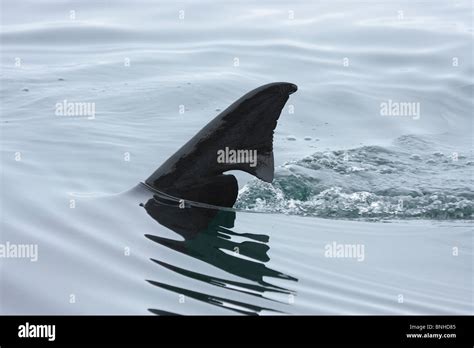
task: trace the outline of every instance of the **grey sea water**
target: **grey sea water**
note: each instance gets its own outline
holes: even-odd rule
[[[101,314],[266,314],[289,313],[312,314],[428,314],[441,313],[472,314],[473,118],[472,1],[277,1],[183,2],[123,1],[5,1],[1,2],[1,95],[0,148],[1,154],[0,243],[37,244],[39,260],[0,258],[0,312],[4,314],[86,313]],[[235,211],[189,207],[184,214],[173,199],[158,196],[139,184],[213,117],[250,89],[275,81],[288,81],[299,85],[281,115],[274,136],[276,174],[273,184],[265,184],[245,174],[237,174],[241,187]],[[72,116],[58,111],[58,104],[88,103],[93,114]],[[351,245],[364,254],[332,257],[327,251],[334,245]]]

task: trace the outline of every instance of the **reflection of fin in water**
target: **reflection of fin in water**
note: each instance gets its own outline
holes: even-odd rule
[[[219,210],[213,209],[198,208],[188,209],[180,209],[178,203],[165,199],[160,196],[155,194],[152,199],[148,200],[144,207],[148,214],[161,224],[176,232],[181,235],[186,239],[192,238],[197,233],[208,228],[213,222],[214,218],[219,212]],[[222,214],[218,222],[218,226],[232,228],[234,225],[235,213],[231,211],[231,214]]]
[[[225,233],[229,230],[222,226],[233,227],[235,218],[235,212],[193,207],[182,209],[168,205],[163,205],[155,196],[144,205],[146,210],[156,221],[181,235],[186,240],[180,241],[147,234],[147,238],[167,247],[204,261],[232,274],[251,280],[263,283],[263,276],[276,278],[296,280],[291,277],[266,267],[263,263],[269,260],[267,253],[270,247],[266,244],[252,241],[244,241],[240,243],[230,240],[231,236]],[[268,236],[260,236],[251,234],[254,239],[268,240]],[[242,255],[261,262],[257,262],[239,257]]]
[[[265,293],[293,294],[293,292],[282,287],[273,285],[263,278],[266,277],[297,281],[297,279],[267,267],[265,263],[269,261],[269,257],[267,253],[270,249],[267,243],[270,238],[266,235],[247,233],[239,233],[231,230],[235,223],[236,213],[232,211],[205,208],[188,205],[183,209],[179,207],[179,202],[172,205],[170,200],[164,200],[157,194],[143,205],[149,215],[162,225],[167,227],[182,236],[185,240],[176,240],[147,234],[146,237],[159,244],[207,263],[236,276],[243,278],[256,283],[249,283],[219,278],[180,268],[162,261],[154,260],[157,264],[184,276],[216,286],[266,299],[266,300],[280,302],[267,297]],[[212,296],[193,292],[190,294],[208,303],[226,307],[220,302],[231,303],[231,301],[222,299],[215,301]],[[153,282],[151,283],[165,289],[173,291],[178,288],[168,284]],[[244,238],[248,239],[241,242],[233,241],[233,236],[240,240]],[[246,309],[237,311],[248,314]],[[239,307],[245,304],[239,303]]]
[[[264,286],[228,280],[220,278],[214,277],[177,267],[158,260],[153,259],[151,260],[162,266],[177,273],[187,276],[194,279],[198,280],[221,287],[228,287],[233,290],[242,292],[260,297],[263,297],[264,292],[272,292],[286,294],[291,294],[292,292],[286,289],[270,284],[266,282],[261,282]]]
[[[262,284],[264,276],[285,279],[292,279],[290,277],[268,268],[262,263],[249,260],[242,258],[236,255],[244,255],[260,261],[267,262],[269,259],[266,253],[268,246],[252,242],[248,242],[238,243],[225,241],[216,234],[210,235],[208,229],[201,234],[198,234],[195,238],[183,241],[178,241],[150,235],[146,235],[146,237],[162,245],[172,249],[186,254],[213,265],[227,272],[251,280],[256,281]],[[232,251],[236,248],[242,248],[238,254]],[[230,250],[233,254],[228,254],[220,249]],[[252,243],[252,245],[242,245],[245,243]],[[256,257],[249,256],[254,253]]]
[[[259,313],[264,310],[277,313],[281,313],[281,311],[276,310],[269,308],[262,307],[243,302],[210,295],[191,290],[178,287],[154,281],[147,280],[149,283],[161,288],[169,290],[183,295],[193,299],[201,301],[221,307],[232,310],[239,313],[249,315],[255,315]]]
[[[172,312],[156,309],[149,309],[150,312],[157,315],[162,316],[179,316],[180,314]]]

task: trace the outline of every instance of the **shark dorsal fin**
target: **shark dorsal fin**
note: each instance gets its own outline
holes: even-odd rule
[[[195,198],[201,195],[192,188],[204,187],[211,192],[203,192],[201,200],[211,204],[213,195],[219,194],[225,179],[218,179],[217,192],[213,192],[212,179],[222,176],[224,172],[231,170],[241,170],[251,174],[264,181],[272,182],[274,173],[273,146],[273,134],[280,114],[290,94],[294,93],[298,88],[292,83],[272,83],[260,87],[248,93],[235,102],[217,116],[166,161],[146,180],[146,184],[158,190],[183,198],[191,197]],[[233,205],[236,198],[232,198],[226,205]],[[199,184],[204,180],[207,184],[203,186]]]

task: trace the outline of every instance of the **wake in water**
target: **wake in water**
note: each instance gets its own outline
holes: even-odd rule
[[[464,219],[472,219],[474,211],[474,196],[472,172],[474,164],[472,153],[463,153],[440,151],[440,147],[432,138],[412,135],[406,135],[398,138],[391,147],[367,146],[346,150],[319,152],[300,160],[289,162],[277,169],[274,182],[270,184],[255,180],[246,185],[239,193],[237,208],[269,212],[336,218],[369,218],[384,219],[391,218]]]

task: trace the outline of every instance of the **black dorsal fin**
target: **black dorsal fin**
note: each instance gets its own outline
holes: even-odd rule
[[[273,133],[282,109],[291,94],[298,90],[295,84],[281,82],[264,85],[246,94],[218,115],[164,163],[146,180],[146,184],[158,190],[187,199],[186,189],[199,187],[200,181],[205,180],[208,184],[211,179],[217,177],[230,170],[241,170],[249,173],[267,182],[272,182],[274,173],[273,150]],[[204,185],[204,187],[213,187],[213,185]],[[193,197],[197,193],[193,190]],[[209,192],[206,196],[213,196]]]

